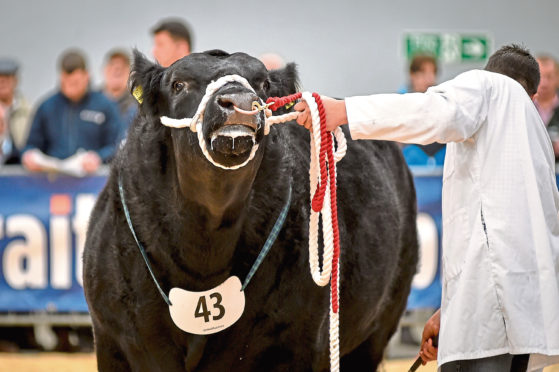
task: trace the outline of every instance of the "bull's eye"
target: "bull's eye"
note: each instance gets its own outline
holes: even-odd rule
[[[262,84],[262,88],[264,91],[268,91],[270,87],[270,83],[268,79],[266,79]]]
[[[177,93],[181,91],[185,88],[186,84],[184,82],[180,81],[175,81],[172,85],[173,90]]]

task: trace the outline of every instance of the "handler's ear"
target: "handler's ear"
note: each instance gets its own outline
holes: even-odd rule
[[[285,68],[280,69],[276,70],[271,70],[269,73],[270,83],[270,96],[275,96],[279,97],[295,93],[300,89],[298,78],[297,68],[295,63],[288,63]]]
[[[146,106],[152,108],[156,108],[159,100],[161,79],[163,74],[164,68],[157,64],[150,61],[140,52],[136,49],[133,50],[133,61],[129,81],[129,89],[131,93],[136,99],[142,108]]]

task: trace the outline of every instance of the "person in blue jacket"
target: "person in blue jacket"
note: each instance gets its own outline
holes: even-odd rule
[[[433,56],[426,54],[417,54],[412,59],[409,66],[409,85],[400,89],[398,93],[425,93],[429,87],[436,85],[436,81],[438,70],[438,65],[437,61]],[[439,167],[443,167],[446,150],[446,146],[436,142],[428,145],[412,144],[407,144],[402,147],[402,151],[407,164],[410,166],[418,166]]]
[[[60,159],[65,159],[80,152],[80,165],[86,173],[91,173],[96,171],[102,162],[108,162],[114,155],[123,125],[121,121],[117,106],[100,92],[89,91],[89,76],[83,54],[76,50],[69,50],[62,54],[60,61],[60,90],[45,100],[38,108],[34,116],[26,147],[23,152],[22,162],[25,167],[32,171],[39,171],[43,170],[38,159],[38,152]]]

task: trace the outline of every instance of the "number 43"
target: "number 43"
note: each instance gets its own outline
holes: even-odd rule
[[[203,317],[206,323],[210,321],[210,315],[212,315],[211,311],[208,310],[205,296],[200,296],[194,315],[196,318]],[[221,305],[222,299],[221,293],[213,293],[209,296],[211,299],[215,299],[215,303],[213,304],[213,308],[219,310],[218,315],[212,317],[213,320],[218,320],[222,318],[225,314],[225,308]]]

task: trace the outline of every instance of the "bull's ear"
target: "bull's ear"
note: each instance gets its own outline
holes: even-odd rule
[[[160,90],[160,84],[164,69],[164,68],[157,64],[150,61],[140,52],[136,49],[133,50],[133,62],[130,75],[129,84],[130,91],[139,103],[141,107],[146,106],[154,108],[156,107]]]
[[[279,97],[295,93],[300,89],[300,85],[299,85],[297,68],[295,63],[288,63],[285,68],[270,71],[269,76],[271,84],[270,85],[270,96],[277,96]]]

